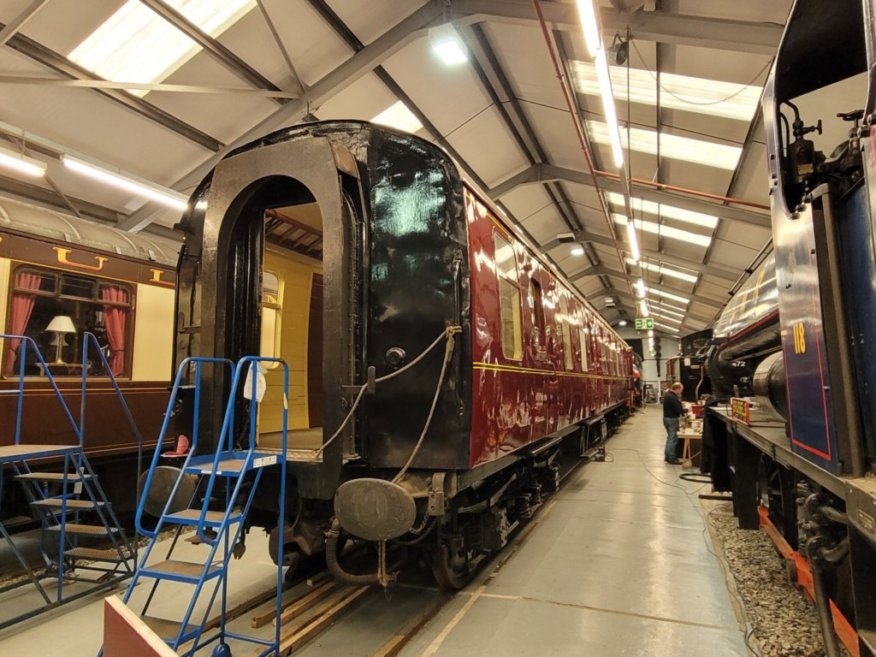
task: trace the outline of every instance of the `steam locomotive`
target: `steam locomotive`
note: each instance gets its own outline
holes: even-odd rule
[[[629,413],[632,350],[576,291],[463,175],[444,151],[420,138],[364,122],[333,121],[301,125],[276,132],[229,153],[195,190],[180,226],[186,236],[179,260],[174,354],[177,364],[191,356],[239,357],[258,354],[286,359],[292,372],[288,445],[288,517],[278,519],[275,494],[256,499],[248,523],[270,528],[272,555],[281,540],[292,568],[300,558],[324,552],[334,576],[349,581],[376,581],[379,573],[361,576],[345,573],[337,558],[341,535],[382,542],[416,543],[428,553],[437,581],[449,590],[462,586],[480,555],[502,547],[516,526],[530,516],[547,492],[556,489],[562,456],[579,456],[599,442]],[[269,368],[258,420],[259,451],[278,448],[282,399],[281,372]],[[202,394],[202,408],[221,408],[228,376],[217,368]],[[193,399],[184,397],[174,415],[177,434],[191,434]],[[213,437],[218,418],[200,414],[201,442]]]
[[[795,581],[807,587],[816,601],[828,656],[838,655],[840,641],[852,655],[876,655],[876,559],[876,487],[872,472],[876,461],[876,409],[873,385],[876,363],[872,356],[876,310],[876,254],[873,219],[876,208],[876,161],[873,156],[876,91],[869,73],[876,64],[873,0],[843,0],[827,3],[814,0],[796,0],[764,93],[763,113],[766,130],[774,248],[725,309],[714,330],[716,340],[705,362],[714,395],[732,405],[714,407],[707,415],[706,430],[713,448],[712,478],[716,488],[733,491],[734,510],[742,527],[766,525],[777,538]]]

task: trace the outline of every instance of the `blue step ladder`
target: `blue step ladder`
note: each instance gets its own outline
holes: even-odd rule
[[[193,357],[183,360],[176,373],[167,409],[136,515],[137,531],[150,539],[140,556],[138,568],[123,598],[127,605],[141,580],[152,580],[152,587],[139,615],[172,648],[182,655],[190,655],[215,642],[212,655],[226,657],[232,654],[226,640],[233,639],[254,643],[264,648],[258,655],[279,655],[280,625],[278,621],[273,639],[269,640],[232,632],[226,626],[228,591],[228,570],[264,471],[269,466],[279,465],[280,481],[278,519],[285,518],[285,499],[289,373],[286,363],[280,359],[250,356],[242,358],[236,365],[226,358]],[[193,395],[193,422],[190,448],[154,530],[143,527],[143,514],[173,410],[181,388],[187,388]],[[256,451],[259,363],[278,363],[283,369],[282,449],[278,452]],[[204,367],[229,368],[231,385],[214,454],[197,454],[201,421],[201,392]],[[193,587],[186,609],[178,620],[147,616],[149,606],[159,591],[159,584],[166,581],[185,583]],[[172,555],[183,528],[194,528],[198,540],[209,547],[208,555],[201,563],[174,559]],[[240,401],[241,378],[249,376],[243,396],[249,400],[248,427],[248,448],[235,449],[235,409]],[[186,509],[174,510],[183,477],[198,476],[198,483]],[[176,532],[163,560],[149,563],[162,530],[175,527]],[[277,618],[280,613],[283,583],[282,543],[277,561]],[[220,600],[218,629],[208,634],[205,630],[218,595]],[[209,596],[205,610],[195,618],[195,608],[202,595]],[[214,494],[223,499],[221,509],[209,508],[216,505]],[[183,380],[193,380],[193,384],[183,385]]]
[[[106,377],[110,381],[139,442],[139,434],[129,409],[94,335],[84,333],[80,417],[77,424],[43,356],[34,341],[30,337],[2,334],[1,339],[19,341],[19,369],[17,386],[0,393],[17,396],[14,443],[0,447],[0,511],[2,507],[3,479],[7,471],[22,484],[29,504],[41,523],[39,552],[46,570],[41,574],[35,571],[0,519],[0,534],[43,599],[44,605],[0,622],[2,628],[99,590],[111,587],[134,573],[135,547],[127,538],[84,452],[89,345],[93,344]],[[40,366],[76,439],[75,444],[29,444],[21,442],[25,395],[25,365],[29,349]],[[29,463],[37,459],[63,462],[60,471],[33,471]],[[108,546],[98,548],[79,545],[82,537],[101,540]],[[82,577],[76,571],[97,571],[102,575],[97,579]],[[69,585],[75,581],[90,585],[70,593]],[[43,582],[54,579],[54,591]],[[0,589],[3,593],[19,585],[13,584]]]

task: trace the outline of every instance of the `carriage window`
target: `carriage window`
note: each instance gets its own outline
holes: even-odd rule
[[[579,328],[580,358],[581,368],[583,372],[587,372],[588,362],[587,354],[588,346],[587,339],[588,337],[586,328]]]
[[[128,376],[130,372],[130,351],[133,323],[130,319],[134,296],[131,286],[109,280],[76,274],[20,266],[14,271],[6,332],[15,335],[25,335],[36,342],[46,362],[45,366],[38,360],[32,349],[23,350],[19,340],[7,340],[3,357],[3,371],[8,376],[16,376],[20,370],[22,350],[25,356],[24,369],[26,375],[42,376],[47,366],[53,376],[80,376],[82,368],[82,334],[87,331],[95,335],[114,376]],[[90,373],[99,374],[103,372],[99,356],[91,353],[86,367]]]
[[[542,292],[541,286],[537,280],[530,278],[530,310],[531,322],[533,329],[533,340],[536,346],[542,345],[542,337],[544,333],[544,314]]]
[[[281,282],[277,275],[268,271],[264,271],[262,285],[262,308],[260,346],[260,356],[280,358],[281,340],[282,303]],[[263,363],[265,369],[273,369],[279,367],[279,363]]]
[[[515,253],[511,244],[500,233],[494,233],[495,260],[499,292],[499,308],[502,333],[501,337],[502,351],[504,356],[509,359],[518,360],[522,359],[521,297],[518,281],[518,273]]]
[[[565,297],[560,297],[560,308],[561,316],[558,325],[558,329],[561,333],[564,352],[564,366],[566,370],[573,370],[573,359],[571,335],[571,328],[570,319],[568,311],[568,304]]]

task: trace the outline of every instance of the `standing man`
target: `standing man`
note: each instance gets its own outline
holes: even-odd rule
[[[678,440],[679,419],[685,415],[685,411],[680,398],[683,388],[681,383],[675,382],[666,391],[663,397],[663,423],[667,433],[664,458],[665,462],[676,465],[682,464],[682,461],[676,457],[676,452]]]

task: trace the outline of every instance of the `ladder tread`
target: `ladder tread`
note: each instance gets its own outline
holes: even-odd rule
[[[242,459],[226,459],[219,461],[218,466],[219,470],[217,474],[230,473],[239,473],[243,468],[245,461]],[[198,473],[205,475],[212,474],[213,470],[213,462],[211,458],[210,462],[206,463],[191,465],[186,468],[187,472]]]
[[[114,549],[101,549],[81,547],[77,547],[64,551],[65,556],[74,559],[84,559],[97,561],[114,562],[120,563],[128,560],[133,557],[127,549],[123,548],[122,553],[124,557],[120,556],[118,551]]]
[[[48,481],[57,481],[59,482],[64,480],[64,474],[55,472],[32,472],[24,474],[17,475],[13,478],[19,480]],[[66,478],[68,482],[76,483],[84,479],[93,479],[92,475],[86,474],[69,473]]]
[[[96,503],[90,500],[74,499],[66,499],[66,505],[68,510],[89,510],[105,506],[104,502],[100,501]],[[37,500],[30,502],[31,506],[42,507],[61,510],[63,500],[60,498],[45,498],[47,499]]]
[[[100,525],[93,525],[67,522],[64,526],[66,534],[75,534],[99,536],[106,536],[110,534],[119,532],[119,529],[114,527],[107,527]],[[52,531],[58,533],[61,531],[61,525],[47,527],[48,531]]]
[[[17,445],[10,445],[0,446],[0,462],[21,460],[52,455],[77,452],[82,451],[78,445],[38,444],[19,444]]]
[[[197,583],[202,577],[206,580],[218,574],[222,568],[220,563],[212,563],[207,570],[205,575],[205,564],[201,563],[176,560],[171,559],[146,566],[140,569],[141,575],[146,575],[160,578],[163,575],[172,575],[177,576],[193,583]]]
[[[165,520],[172,523],[188,525],[196,525],[202,512],[201,509],[191,508],[176,512],[165,516]],[[205,526],[220,526],[225,516],[225,511],[207,511],[205,518]],[[240,518],[239,512],[233,512],[229,517],[229,523],[237,522]]]
[[[224,451],[219,454],[218,470],[214,473],[220,476],[240,476],[243,472],[249,453],[245,451]],[[185,469],[188,474],[209,475],[214,474],[213,464],[216,457],[210,454],[193,457]],[[266,452],[254,452],[248,470],[254,470],[276,464],[278,460],[278,453]]]

